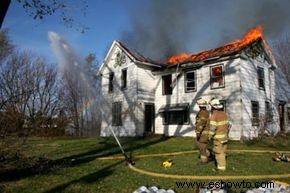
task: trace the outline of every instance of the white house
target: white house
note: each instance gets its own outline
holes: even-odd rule
[[[102,113],[101,136],[111,136],[110,126],[119,136],[141,136],[148,132],[170,136],[195,136],[195,118],[198,108],[196,102],[199,96],[209,100],[214,97],[220,99],[224,105],[224,109],[229,116],[233,126],[230,131],[230,138],[236,139],[257,137],[262,132],[273,133],[289,131],[289,96],[290,88],[287,82],[280,83],[275,77],[277,68],[273,57],[261,33],[253,36],[253,32],[249,32],[243,39],[228,44],[221,47],[194,54],[183,54],[170,58],[167,63],[163,64],[153,61],[128,48],[118,41],[114,41],[101,66],[98,73],[102,78],[102,92],[103,98]]]

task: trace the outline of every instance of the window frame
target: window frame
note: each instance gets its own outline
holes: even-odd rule
[[[109,75],[108,91],[110,93],[112,93],[114,90],[114,76],[115,78],[114,72],[110,72]]]
[[[252,126],[259,126],[260,124],[260,119],[259,115],[260,111],[259,102],[257,101],[251,101],[251,105],[252,121]],[[254,105],[257,105],[257,109],[254,109]],[[256,112],[253,111],[258,111]]]
[[[163,75],[162,78],[162,95],[172,95],[172,92],[173,90],[171,86],[172,84],[172,74],[167,74],[169,75]],[[165,80],[166,77],[170,77],[170,85],[169,83],[165,83],[165,81],[169,81],[169,79],[167,80]],[[165,85],[165,84],[168,85],[168,89]]]
[[[186,108],[183,110],[170,110],[170,109],[162,113],[163,121],[163,125],[188,125],[190,121],[190,112],[189,105],[190,104],[186,103]],[[177,122],[179,121],[177,117],[178,116],[179,116],[182,115],[182,122]],[[174,117],[176,118],[172,120],[169,120],[173,118]],[[181,113],[182,112],[184,113]]]
[[[113,102],[112,105],[112,126],[122,126],[122,103],[120,102]]]
[[[258,88],[261,90],[265,90],[265,72],[263,67],[258,66],[257,69],[257,74]],[[261,74],[258,72],[262,72],[262,74]],[[262,78],[261,76],[262,75]]]
[[[225,71],[224,64],[216,64],[218,65],[214,65],[209,67],[210,73],[210,88],[213,89],[225,88]],[[212,69],[218,67],[222,67],[222,71],[221,75],[222,79],[222,86],[213,87],[213,83],[216,82],[212,80],[215,78],[217,78],[221,76],[217,76],[213,77],[212,73]]]
[[[127,73],[127,68],[125,68],[121,70],[121,88],[122,90],[126,90],[127,88],[127,76],[128,78]],[[124,76],[125,77],[125,81],[124,78]],[[125,76],[124,75],[125,73]]]
[[[189,93],[196,92],[197,90],[197,83],[196,70],[192,70],[188,71],[185,71],[184,74],[184,85],[185,93]],[[191,74],[189,73],[194,73],[194,88],[193,90],[189,90],[188,87],[188,81],[187,74]]]

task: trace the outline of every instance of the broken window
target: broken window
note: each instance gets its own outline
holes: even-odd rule
[[[172,93],[172,86],[171,88],[172,80],[172,76],[171,74],[169,75],[162,76],[163,91],[163,95],[171,95]]]
[[[264,69],[262,67],[258,67],[257,69],[258,77],[258,85],[259,89],[265,90],[263,89],[265,89],[264,80]]]
[[[113,84],[114,76],[114,72],[110,72],[109,77],[109,89],[108,87],[109,92],[113,92]]]
[[[189,122],[189,105],[187,104],[177,104],[175,105],[167,105],[159,110],[160,113],[162,113],[163,119],[163,124],[166,125],[177,125],[188,124]]]
[[[122,125],[121,114],[121,102],[114,102],[112,106],[112,125],[115,126],[120,126]]]
[[[256,101],[251,101],[252,115],[252,126],[259,126],[259,103]]]
[[[224,87],[224,74],[223,65],[217,65],[219,66],[214,66],[210,67],[210,80],[211,88],[219,88]]]
[[[271,122],[272,120],[272,115],[273,117],[272,113],[272,110],[270,104],[269,100],[268,102],[267,100],[265,103],[265,118],[267,122]]]
[[[195,71],[190,71],[192,72],[186,72],[185,75],[185,92],[191,92],[196,91],[196,75]]]
[[[126,89],[127,87],[127,69],[123,69],[122,71],[121,78],[121,87],[122,89]]]

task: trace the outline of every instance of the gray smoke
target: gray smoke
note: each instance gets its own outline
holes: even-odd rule
[[[250,29],[260,24],[263,27],[266,38],[269,41],[276,39],[290,29],[290,1],[288,0],[194,0],[151,0],[129,12],[131,20],[132,29],[127,31],[122,34],[121,40],[131,48],[133,48],[145,56],[160,61],[164,61],[170,56],[184,52],[192,53],[217,47],[236,39],[243,37]]]

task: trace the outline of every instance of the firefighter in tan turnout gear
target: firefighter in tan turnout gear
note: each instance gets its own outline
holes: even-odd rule
[[[200,155],[200,162],[202,163],[206,163],[208,162],[208,158],[210,155],[210,153],[207,148],[208,144],[209,124],[209,113],[206,108],[207,104],[207,102],[203,99],[201,98],[197,100],[197,104],[198,104],[200,110],[197,115],[196,118],[195,133],[196,131],[196,139],[197,145],[199,149]]]
[[[213,99],[208,103],[211,105],[212,109],[212,113],[210,117],[210,125],[209,136],[209,140],[213,139],[213,152],[214,152],[217,165],[217,169],[220,171],[225,171],[226,169],[226,153],[228,137],[229,121],[227,114],[223,111],[223,106],[218,99]]]

